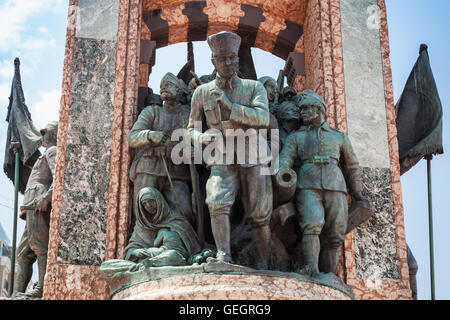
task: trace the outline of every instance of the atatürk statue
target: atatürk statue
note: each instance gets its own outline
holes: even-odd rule
[[[40,131],[43,136],[43,145],[46,149],[43,155],[36,161],[30,174],[24,195],[23,205],[21,209],[20,217],[26,220],[26,226],[18,248],[18,267],[17,274],[14,286],[13,298],[21,296],[25,298],[42,298],[47,262],[47,256],[49,237],[50,207],[52,199],[53,183],[53,178],[55,167],[58,122],[55,121],[48,124],[45,128]],[[37,285],[31,292],[22,295],[25,291],[33,273],[32,265],[37,259],[39,276]]]
[[[162,79],[160,85],[160,94],[163,101],[163,106],[151,105],[145,108],[140,114],[129,134],[130,147],[139,149],[130,169],[130,177],[134,184],[134,201],[141,189],[145,187],[154,187],[162,193],[171,207],[187,218],[190,223],[194,225],[194,216],[192,211],[191,196],[188,183],[190,178],[189,168],[186,164],[175,165],[171,160],[171,151],[176,143],[170,138],[173,131],[180,128],[186,128],[190,111],[189,106],[180,104],[183,94],[187,94],[188,90],[185,84],[172,73],[167,73]]]
[[[336,273],[338,262],[338,249],[343,243],[347,226],[348,212],[347,197],[347,187],[344,175],[338,164],[342,161],[351,195],[357,200],[362,200],[362,178],[360,169],[349,139],[346,134],[330,128],[325,122],[326,108],[324,99],[309,89],[301,93],[300,108],[300,114],[304,124],[300,129],[288,136],[280,155],[279,169],[291,168],[297,158],[300,162],[300,166],[297,172],[296,206],[299,216],[299,223],[302,233],[302,249],[305,265],[299,272],[312,276],[317,276],[319,272],[330,273]]]
[[[193,95],[191,105],[191,112],[188,126],[194,145],[198,143],[209,146],[214,136],[207,132],[202,133],[195,124],[201,123],[205,117],[207,127],[217,129],[226,137],[228,131],[239,129],[246,130],[250,128],[268,128],[270,117],[268,105],[267,94],[263,86],[259,81],[240,79],[237,75],[239,64],[238,54],[241,38],[236,34],[229,32],[221,32],[208,37],[208,43],[212,51],[212,62],[217,71],[215,80],[197,87]],[[230,234],[231,230],[230,219],[232,208],[239,193],[242,201],[246,216],[252,222],[254,238],[259,256],[257,268],[262,269],[267,269],[271,240],[271,233],[269,225],[272,208],[272,186],[270,176],[261,175],[261,167],[266,164],[211,164],[211,171],[206,188],[207,197],[206,201],[210,212],[212,230],[217,250],[217,260],[225,262],[232,262],[232,258],[230,246]]]

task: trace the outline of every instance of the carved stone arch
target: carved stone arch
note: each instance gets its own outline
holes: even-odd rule
[[[140,26],[141,30],[141,58],[139,84],[141,95],[139,99],[140,103],[143,101],[151,69],[155,62],[155,49],[182,42],[193,41],[204,41],[210,35],[224,30],[234,32],[243,37],[242,46],[247,48],[256,47],[286,60],[291,52],[305,53],[304,38],[305,29],[304,24],[309,1],[305,0],[289,0],[276,2],[255,0],[246,1],[240,0],[217,0],[183,1],[172,0],[164,1],[143,0]],[[298,91],[303,90],[307,82],[305,74],[295,74],[290,82]],[[153,55],[149,54],[149,50],[153,51]],[[301,55],[302,60],[306,59]]]

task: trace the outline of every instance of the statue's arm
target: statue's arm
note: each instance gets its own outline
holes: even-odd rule
[[[256,128],[268,128],[270,121],[270,114],[268,104],[267,94],[262,84],[256,81],[252,100],[250,106],[247,106],[235,103],[232,104],[230,119],[233,122],[243,125]]]
[[[153,122],[155,118],[155,106],[149,106],[142,111],[137,120],[130,131],[128,136],[129,144],[131,148],[135,148],[153,145],[152,140],[152,136],[155,135],[160,134],[160,131],[155,131],[151,130],[153,126]]]
[[[200,137],[202,133],[203,111],[203,101],[199,87],[194,92],[191,102],[191,109],[187,129],[191,137],[192,143],[195,145],[200,145]]]
[[[297,157],[297,145],[296,134],[292,132],[287,138],[285,142],[279,157],[279,169],[289,168],[289,169],[293,167],[294,162]]]
[[[51,147],[46,153],[46,160],[50,170],[52,177],[52,182],[45,196],[44,195],[44,199],[50,203],[52,199],[53,189],[53,179],[55,171],[56,163],[56,147]]]
[[[363,184],[362,181],[362,173],[356,155],[352,146],[350,140],[347,135],[343,134],[343,141],[341,149],[342,154],[344,158],[344,162],[345,170],[347,174],[348,183],[351,195],[358,199],[362,199]]]

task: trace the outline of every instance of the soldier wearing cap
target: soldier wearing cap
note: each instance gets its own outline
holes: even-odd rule
[[[138,150],[130,169],[130,178],[134,183],[134,202],[141,188],[148,187],[153,187],[162,193],[173,210],[178,210],[193,226],[195,221],[192,209],[191,196],[188,183],[190,178],[189,167],[185,164],[175,165],[171,160],[171,153],[175,143],[170,138],[173,131],[187,126],[190,109],[188,105],[181,105],[182,96],[188,94],[188,89],[184,82],[170,72],[165,74],[160,83],[160,94],[163,101],[163,106],[151,105],[145,108],[140,114],[129,134],[129,146]]]
[[[305,90],[300,95],[300,115],[304,124],[295,132],[289,135],[280,154],[279,163],[280,169],[293,167],[294,160],[299,160],[300,166],[297,170],[296,205],[299,216],[298,220],[302,233],[302,250],[305,266],[298,272],[312,276],[316,276],[320,272],[328,273],[329,272],[336,273],[338,261],[338,249],[343,243],[348,220],[347,188],[346,181],[339,165],[340,163],[347,174],[347,182],[351,195],[357,200],[363,199],[362,190],[362,178],[360,169],[349,139],[346,134],[330,128],[325,122],[326,108],[324,100],[312,90]]]
[[[55,169],[58,122],[55,121],[48,124],[45,128],[40,131],[43,136],[43,145],[46,149],[43,155],[38,158],[33,167],[28,180],[21,209],[20,218],[26,220],[26,224],[25,229],[18,247],[18,267],[16,279],[14,285],[13,297],[17,297],[24,293],[31,278],[33,270],[32,265],[37,260],[39,273],[38,282],[33,291],[23,295],[33,298],[42,298],[45,273],[46,272],[48,243],[49,239],[50,205],[52,200],[53,182],[53,177]]]
[[[212,51],[212,62],[217,71],[215,80],[198,87],[193,94],[188,128],[194,144],[209,145],[215,137],[207,131],[203,133],[196,125],[205,119],[208,129],[216,129],[226,136],[228,132],[239,129],[268,129],[270,118],[266,89],[259,81],[238,78],[239,60],[238,55],[241,39],[238,35],[230,32],[221,32],[208,37],[208,43]],[[210,210],[212,230],[217,249],[217,260],[227,262],[232,262],[230,243],[230,235],[231,231],[230,220],[231,211],[239,192],[245,211],[245,215],[252,223],[254,238],[259,256],[257,268],[262,269],[267,269],[271,240],[271,236],[269,224],[272,210],[272,188],[270,175],[261,175],[261,168],[266,165],[272,158],[258,155],[257,164],[245,163],[215,163],[210,165],[211,173],[206,186],[207,197],[206,202]],[[265,143],[258,139],[259,143]]]
[[[275,79],[271,77],[267,76],[263,76],[258,79],[263,85],[264,86],[266,90],[269,103],[269,111],[273,114],[275,114],[279,104],[278,102],[279,92],[277,83]]]

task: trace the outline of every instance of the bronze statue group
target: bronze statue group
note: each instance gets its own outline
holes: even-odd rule
[[[239,60],[240,36],[230,32],[221,32],[208,37],[208,43],[212,52],[213,74],[195,78],[187,84],[172,73],[167,73],[160,82],[160,103],[150,104],[141,112],[129,135],[129,142],[136,155],[131,167],[131,177],[134,187],[134,200],[135,224],[124,258],[129,261],[149,267],[176,266],[197,263],[236,263],[262,270],[294,271],[314,278],[321,273],[337,273],[339,248],[343,243],[347,229],[348,211],[347,192],[355,202],[363,200],[361,171],[349,139],[345,134],[329,127],[326,122],[326,105],[322,97],[308,89],[299,94],[291,87],[280,88],[275,78],[263,77],[257,80],[239,78]],[[257,163],[210,163],[203,165],[174,164],[170,159],[175,142],[169,138],[175,129],[187,129],[192,145],[207,148],[215,139],[209,130],[214,129],[226,135],[229,130],[268,129],[278,130],[280,153],[277,159],[273,157],[259,158]],[[287,171],[291,180],[290,197],[286,197],[278,183],[284,179]],[[280,164],[273,175],[262,175],[261,168],[276,160]],[[193,171],[202,173],[197,181],[192,181]],[[201,193],[194,193],[195,182]]]
[[[308,89],[299,94],[291,87],[280,88],[276,80],[270,77],[263,77],[258,80],[241,79],[238,75],[241,37],[231,32],[221,32],[208,37],[208,43],[212,51],[213,74],[194,78],[189,84],[168,72],[161,80],[159,97],[150,92],[146,108],[142,110],[129,134],[129,144],[135,155],[130,170],[130,178],[133,184],[134,217],[130,232],[131,236],[124,253],[122,268],[130,270],[142,267],[158,267],[208,263],[235,263],[261,270],[293,271],[311,277],[318,276],[320,272],[337,274],[338,250],[343,243],[348,221],[347,191],[356,202],[363,200],[361,171],[349,140],[345,134],[329,127],[326,122],[326,106],[322,97]],[[14,297],[23,295],[31,278],[33,262],[38,261],[39,281],[33,291],[24,295],[30,298],[41,298],[46,267],[52,186],[55,163],[57,123],[52,123],[42,131],[46,151],[34,166],[26,189],[22,216],[26,221],[26,229],[19,246],[18,271],[14,289]],[[271,156],[257,158],[257,163],[214,163],[206,165],[176,164],[171,160],[171,153],[177,142],[171,140],[172,131],[186,128],[193,145],[208,147],[215,139],[206,129],[215,129],[224,134],[229,130],[267,129],[278,130],[281,151],[277,159]],[[273,175],[263,175],[260,171],[276,160],[280,164]],[[287,191],[279,185],[285,182],[291,183]],[[268,143],[259,139],[257,143]],[[286,181],[286,173],[291,181]]]

